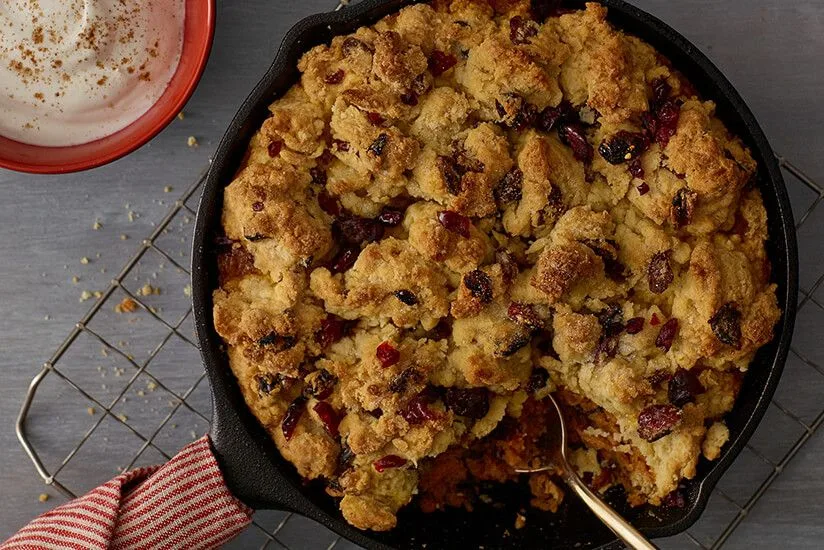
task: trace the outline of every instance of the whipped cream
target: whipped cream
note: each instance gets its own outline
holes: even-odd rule
[[[65,146],[89,142],[115,133],[139,118],[159,99],[176,71],[182,50],[185,8],[184,0],[0,0],[0,135],[26,143],[48,146]]]

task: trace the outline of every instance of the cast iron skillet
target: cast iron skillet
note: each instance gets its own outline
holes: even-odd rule
[[[242,501],[255,508],[273,508],[293,511],[318,521],[345,537],[369,549],[444,548],[532,548],[609,546],[615,538],[572,497],[556,516],[530,510],[524,529],[512,529],[516,512],[528,504],[528,490],[520,486],[490,487],[490,493],[498,507],[480,505],[473,513],[456,510],[430,515],[421,513],[413,503],[400,512],[399,527],[388,533],[363,532],[348,525],[320,486],[303,484],[291,464],[282,459],[272,442],[245,405],[212,322],[212,290],[218,285],[213,240],[219,232],[223,191],[239,165],[251,137],[268,115],[267,105],[297,81],[296,63],[303,52],[340,34],[349,33],[413,2],[409,0],[367,0],[338,12],[312,16],[299,22],[288,32],[271,67],[241,107],[221,141],[205,184],[197,216],[193,255],[193,298],[197,333],[213,395],[212,443],[229,487]],[[748,144],[759,166],[758,180],[768,215],[769,238],[767,246],[782,315],[773,341],[758,352],[745,379],[738,401],[727,417],[731,437],[717,462],[701,461],[696,477],[684,487],[687,505],[680,509],[627,509],[620,494],[613,495],[613,503],[649,537],[666,537],[683,531],[698,519],[717,480],[742,449],[765,412],[783,369],[793,328],[797,300],[797,254],[793,218],[779,167],[767,140],[746,104],[719,70],[691,43],[660,20],[620,0],[601,0],[609,9],[609,20],[618,27],[647,41],[670,59],[696,86],[703,97],[717,101],[719,117]],[[583,7],[583,2],[569,0],[568,7]]]

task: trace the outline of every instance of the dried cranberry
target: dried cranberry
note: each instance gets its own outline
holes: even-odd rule
[[[350,215],[340,216],[333,223],[333,232],[340,240],[351,245],[358,245],[380,240],[383,236],[384,230],[384,226],[376,220]]]
[[[471,295],[479,300],[483,303],[489,303],[493,297],[493,288],[491,278],[484,272],[479,269],[476,269],[464,275],[463,280],[464,284],[469,291]]]
[[[528,345],[531,339],[533,331],[521,328],[512,334],[500,341],[496,342],[496,348],[494,353],[495,357],[506,358],[511,356],[521,349]]]
[[[644,171],[641,162],[640,158],[635,158],[630,160],[628,164],[628,168],[631,175],[635,178],[643,179],[644,175]],[[642,184],[646,186],[646,183]]]
[[[430,56],[428,62],[429,68],[433,75],[437,77],[453,67],[457,62],[456,56],[435,49]]]
[[[514,201],[519,201],[522,196],[522,187],[523,173],[519,168],[515,167],[507,172],[497,184],[493,191],[494,197],[499,203],[504,204]]]
[[[617,305],[609,305],[598,313],[598,320],[603,330],[603,335],[606,337],[612,337],[621,333],[624,329],[623,318],[623,311],[621,307]]]
[[[683,227],[691,222],[697,199],[697,194],[693,191],[685,187],[678,190],[672,201],[670,213],[670,217],[673,224],[676,229]]]
[[[418,302],[417,296],[411,291],[406,289],[402,289],[394,292],[394,296],[400,301],[405,304],[409,306],[415,306]]]
[[[427,406],[438,397],[430,395],[425,389],[409,401],[406,407],[398,412],[409,424],[418,425],[427,421],[439,419],[439,415]]]
[[[621,130],[611,137],[603,140],[598,149],[601,156],[610,164],[617,165],[636,158],[646,149],[647,143],[643,134]]]
[[[464,416],[475,419],[483,418],[487,413],[489,409],[489,391],[485,388],[447,388],[444,397],[444,403],[446,407],[457,415]]]
[[[618,340],[616,337],[602,336],[595,349],[594,354],[596,362],[601,361],[603,357],[612,358],[616,356],[618,349]]]
[[[369,122],[373,125],[378,126],[382,124],[385,120],[383,116],[378,113],[374,112],[367,112],[366,115]]]
[[[592,146],[587,142],[584,126],[577,122],[564,123],[559,126],[559,136],[562,142],[572,148],[574,157],[581,162],[588,163],[592,161],[594,150]]]
[[[384,341],[376,348],[376,356],[380,362],[383,368],[387,368],[399,362],[400,358],[400,353],[389,341]]]
[[[252,210],[255,212],[259,212],[263,210],[264,206],[263,202],[258,201],[254,201],[252,205]]]
[[[329,74],[324,78],[324,82],[328,84],[339,84],[343,79],[345,74],[342,69],[338,69],[338,70],[334,72]]]
[[[529,393],[533,393],[545,387],[549,378],[549,374],[547,370],[536,366],[532,371],[526,386],[526,391]]]
[[[344,335],[346,327],[346,322],[342,319],[334,315],[330,315],[321,321],[319,332],[316,335],[316,340],[321,347],[325,348],[341,339]]]
[[[268,155],[273,158],[279,155],[282,148],[283,143],[280,141],[271,141],[267,147]]]
[[[257,343],[260,346],[269,348],[276,352],[278,352],[292,348],[296,344],[297,340],[293,335],[281,335],[274,331],[272,331],[258,340]]]
[[[549,132],[562,123],[572,123],[579,122],[579,118],[577,113],[569,101],[565,100],[555,107],[548,107],[543,110],[537,118],[536,125],[539,129],[545,132]]]
[[[638,433],[641,438],[649,442],[653,442],[669,434],[672,430],[682,420],[682,411],[678,408],[670,404],[653,404],[643,409],[639,415],[638,420],[639,426]]]
[[[656,313],[653,313],[650,320],[650,324],[653,326],[656,326],[660,324],[660,320]]]
[[[668,99],[656,111],[656,122],[655,141],[662,147],[666,147],[671,137],[676,134],[678,121],[680,117],[680,107],[674,99]]]
[[[522,302],[513,302],[508,306],[507,315],[510,320],[516,323],[533,329],[537,329],[543,327],[543,321],[538,315],[533,306]]]
[[[686,500],[681,490],[676,489],[664,497],[661,502],[662,506],[669,508],[675,508],[680,509],[686,507]]]
[[[348,246],[341,249],[339,253],[332,259],[329,267],[331,274],[343,273],[347,271],[352,267],[353,267],[359,255],[360,250],[356,247]]]
[[[418,383],[422,381],[423,377],[419,371],[412,367],[405,369],[391,380],[388,386],[389,390],[394,393],[401,393],[405,392],[410,384]]]
[[[297,425],[305,410],[306,398],[301,395],[296,398],[288,407],[281,425],[282,432],[286,441],[290,440],[294,434]]]
[[[542,22],[547,18],[551,16],[556,16],[565,13],[561,6],[563,0],[530,0],[530,11],[533,17],[537,21]]]
[[[326,401],[320,401],[314,405],[313,409],[320,419],[323,424],[326,431],[333,439],[337,439],[339,436],[339,424],[341,419],[337,411]]]
[[[497,249],[495,255],[495,261],[500,265],[504,282],[511,283],[519,273],[519,268],[517,262],[511,252],[505,249]]]
[[[454,161],[454,159],[444,156],[438,156],[436,160],[436,166],[443,179],[446,188],[449,193],[453,195],[458,195],[462,189],[461,180],[462,176],[462,172]]]
[[[510,125],[510,126],[516,130],[521,131],[533,125],[538,116],[537,108],[533,105],[524,101],[520,108],[512,119]]]
[[[696,395],[704,392],[704,388],[698,378],[693,371],[684,369],[679,367],[672,376],[669,381],[668,388],[668,399],[675,406],[682,407],[688,403],[695,401]]]
[[[443,227],[452,232],[460,235],[466,238],[470,237],[470,228],[471,222],[468,218],[456,212],[447,210],[438,212],[438,220]]]
[[[350,147],[349,142],[342,140],[336,139],[332,139],[331,144],[337,151],[345,152],[349,151]]]
[[[407,464],[408,461],[405,459],[396,455],[387,455],[373,462],[373,466],[377,472],[382,473],[385,469],[396,468],[401,467]]]
[[[709,323],[717,339],[725,344],[736,348],[740,348],[741,332],[741,320],[742,314],[733,303],[726,303],[718,309],[710,319]]]
[[[410,106],[414,106],[418,104],[418,95],[411,91],[400,94],[400,99],[403,104]]]
[[[656,339],[656,346],[666,352],[670,349],[677,334],[679,325],[677,318],[672,318],[663,324]]]
[[[651,84],[653,94],[653,98],[650,105],[652,111],[657,110],[669,97],[671,93],[671,87],[665,78],[661,77],[655,79]]]
[[[350,36],[345,39],[342,44],[342,51],[345,57],[351,55],[354,51],[359,50],[367,52],[372,52],[371,48],[365,43],[358,39]]]
[[[510,28],[510,39],[513,44],[525,44],[530,42],[530,38],[537,35],[538,30],[534,22],[527,20],[520,16],[515,16],[509,20]]]
[[[646,320],[642,317],[635,317],[628,320],[625,325],[625,329],[627,333],[633,335],[641,332],[643,328]]]
[[[640,183],[636,188],[639,193],[640,197],[648,193],[650,189],[648,184],[645,182]]]
[[[669,261],[670,251],[659,251],[653,255],[647,268],[648,282],[648,286],[650,291],[656,294],[664,293],[675,278]]]
[[[324,189],[318,192],[317,198],[320,208],[325,212],[331,216],[338,216],[342,211],[337,199],[331,195]]]
[[[388,136],[386,133],[382,133],[367,147],[367,152],[374,154],[376,156],[381,156],[388,140]]]
[[[377,218],[377,221],[386,226],[390,227],[394,227],[398,225],[402,222],[403,218],[403,213],[397,210],[389,209],[384,209],[381,213]]]

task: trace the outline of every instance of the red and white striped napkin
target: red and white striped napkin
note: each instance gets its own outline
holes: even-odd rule
[[[249,525],[253,511],[234,497],[227,487],[211,449],[207,435],[186,447],[165,465],[139,468],[120,475],[83,496],[39,516],[0,546],[0,550],[51,549],[105,550],[192,549],[204,550],[218,547],[232,538]]]

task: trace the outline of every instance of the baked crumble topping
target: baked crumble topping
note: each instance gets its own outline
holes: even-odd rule
[[[765,249],[766,215],[754,178],[757,167],[748,150],[714,115],[714,102],[699,98],[691,85],[651,46],[610,26],[605,8],[592,2],[582,11],[561,11],[523,0],[438,0],[413,6],[307,52],[299,62],[300,81],[270,106],[271,114],[253,138],[240,171],[225,190],[219,260],[220,286],[214,293],[214,321],[246,401],[282,453],[305,479],[323,478],[348,522],[362,529],[387,530],[396,526],[396,512],[416,497],[426,512],[457,505],[472,508],[479,482],[518,480],[512,470],[540,452],[546,396],[553,391],[570,423],[573,466],[596,491],[621,484],[631,505],[678,503],[678,482],[694,477],[699,456],[716,459],[729,435],[722,416],[731,409],[753,353],[770,339],[780,314]],[[535,507],[555,511],[565,495],[556,477],[546,472],[528,477]]]

